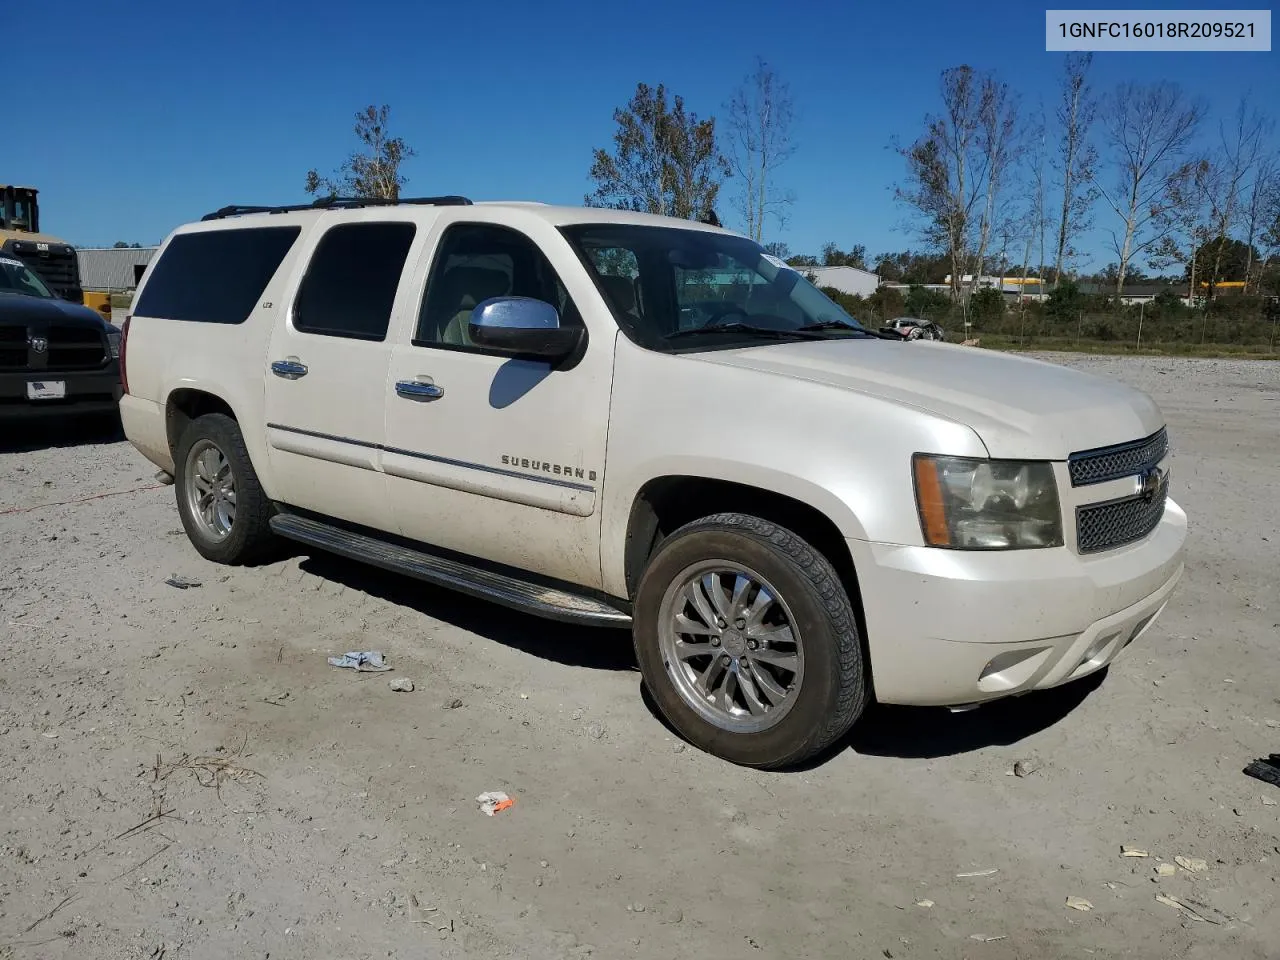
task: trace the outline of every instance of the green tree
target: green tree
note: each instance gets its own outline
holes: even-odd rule
[[[378,107],[371,105],[356,114],[355,133],[363,147],[352,153],[332,177],[322,177],[314,167],[306,173],[305,189],[308,194],[324,197],[353,197],[367,199],[397,200],[406,179],[400,172],[401,162],[416,154],[402,138],[389,136],[389,105]]]
[[[908,292],[904,305],[906,315],[918,318],[936,320],[946,316],[949,312],[952,304],[951,298],[944,293],[929,289],[917,283],[909,287]]]
[[[788,246],[785,242],[775,241],[762,246],[765,252],[784,261],[786,261],[791,254]]]
[[[722,184],[731,174],[730,166],[717,145],[714,117],[702,120],[685,109],[683,98],[676,94],[669,105],[664,84],[654,88],[640,82],[630,103],[614,111],[616,126],[613,151],[595,148],[589,175],[596,189],[584,198],[588,206],[640,211],[698,221],[712,214]]]
[[[1064,278],[1050,293],[1045,302],[1045,313],[1050,319],[1060,322],[1073,321],[1078,319],[1086,304],[1087,298],[1073,279]]]
[[[820,265],[818,259],[812,255],[802,254],[797,254],[789,257],[785,258],[788,265],[795,267],[810,267]]]
[[[1224,282],[1245,280],[1250,266],[1258,257],[1257,251],[1242,241],[1226,237],[1218,237],[1203,244],[1195,251],[1194,260],[1200,264],[1198,281],[1209,286],[1209,297],[1214,297],[1216,285]]]
[[[1003,316],[1005,309],[1005,303],[1004,296],[996,289],[989,287],[985,287],[973,294],[970,303],[971,314],[976,322],[986,322],[998,319]]]
[[[836,244],[829,242],[822,247],[822,266],[848,266],[866,270],[866,246],[859,244],[855,245],[848,251],[844,251],[838,248]]]

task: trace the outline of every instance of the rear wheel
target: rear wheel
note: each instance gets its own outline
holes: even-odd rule
[[[184,431],[175,452],[175,489],[179,511],[185,531],[196,550],[207,559],[226,564],[241,564],[260,557],[274,541],[269,525],[272,505],[260,486],[236,421],[223,414],[207,414],[192,421]]]
[[[861,644],[848,596],[828,560],[793,532],[758,518],[740,514],[721,514],[690,523],[667,538],[651,558],[636,595],[634,634],[637,656],[646,683],[667,720],[695,745],[733,762],[767,768],[793,765],[825,749],[845,733],[861,714],[868,697]]]

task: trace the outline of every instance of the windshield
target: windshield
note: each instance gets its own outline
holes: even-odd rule
[[[0,294],[19,294],[49,299],[56,299],[54,295],[38,276],[20,261],[0,256]]]
[[[869,335],[857,322],[796,271],[746,238],[705,231],[630,225],[592,224],[562,228],[596,278],[620,325],[634,341],[653,349],[707,350],[766,340],[803,339]]]

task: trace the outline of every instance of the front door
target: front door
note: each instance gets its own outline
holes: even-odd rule
[[[495,224],[456,222],[441,228],[434,256],[420,268],[418,288],[422,293],[417,319],[393,347],[386,396],[386,443],[382,461],[398,525],[406,537],[588,587],[600,587],[600,503],[616,328],[597,330],[580,356],[560,365],[500,356],[472,344],[467,329],[470,312],[482,300],[505,295],[534,297],[556,305],[563,325],[583,324],[576,304],[594,293],[567,243],[549,228],[542,247],[526,234]]]
[[[265,402],[269,451],[277,487],[276,496],[290,504],[383,530],[395,530],[379,460],[384,436],[383,394],[391,355],[387,335],[399,284],[416,229],[411,222],[379,220],[340,223],[319,235],[287,320],[274,330],[267,359]]]

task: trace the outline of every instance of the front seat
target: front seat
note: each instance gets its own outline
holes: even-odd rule
[[[440,281],[441,289],[438,301],[441,307],[434,328],[439,331],[437,339],[440,343],[458,346],[474,346],[468,330],[471,314],[476,305],[490,298],[507,295],[510,289],[510,277],[502,271],[484,268],[457,266],[447,271]]]

